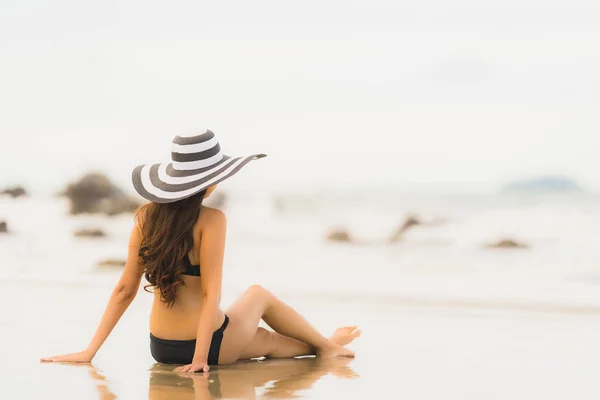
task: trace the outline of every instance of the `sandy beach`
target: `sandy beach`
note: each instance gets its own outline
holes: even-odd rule
[[[15,300],[19,305],[14,316],[3,314],[3,335],[7,343],[15,344],[4,349],[5,359],[0,368],[5,398],[63,398],[138,399],[281,398],[302,397],[319,399],[340,398],[411,398],[420,399],[443,398],[479,399],[524,398],[596,398],[598,394],[593,360],[600,356],[596,335],[600,325],[597,314],[584,315],[565,312],[516,311],[493,308],[422,306],[384,303],[357,298],[353,301],[315,301],[297,296],[285,296],[316,325],[328,332],[338,325],[351,320],[364,328],[363,336],[350,346],[358,353],[356,359],[324,361],[313,359],[248,362],[215,368],[206,376],[185,377],[171,372],[173,368],[155,363],[148,351],[147,313],[150,296],[141,293],[131,309],[97,356],[92,366],[36,364],[39,354],[76,350],[82,347],[93,330],[110,285],[105,284],[29,286],[27,299]],[[14,298],[31,284],[3,282],[1,287],[6,299]],[[61,321],[57,321],[56,310],[60,310]],[[76,299],[87,297],[85,304]],[[233,297],[228,293],[225,303]]]

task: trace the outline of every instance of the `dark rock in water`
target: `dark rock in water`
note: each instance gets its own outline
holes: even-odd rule
[[[406,231],[415,226],[423,224],[421,220],[417,216],[413,215],[409,215],[404,222],[394,234],[390,237],[389,242],[396,242],[401,240]]]
[[[99,262],[95,265],[99,268],[122,268],[125,266],[126,262],[125,260],[117,259],[106,259]]]
[[[485,246],[486,248],[493,249],[525,249],[529,248],[529,246],[510,239],[505,239],[498,242],[489,244]]]
[[[78,181],[68,186],[65,195],[70,196],[89,197],[95,199],[102,198],[106,198],[121,194],[120,190],[104,175],[100,173],[90,173],[85,175]]]
[[[105,232],[99,229],[82,229],[75,232],[74,231],[74,236],[77,237],[86,237],[97,238],[101,238],[106,236]]]
[[[351,242],[352,240],[349,233],[345,230],[337,229],[339,230],[334,230],[328,233],[326,238],[328,241],[339,242]]]
[[[27,194],[26,190],[22,187],[20,186],[17,186],[13,187],[7,188],[1,191],[0,190],[0,195],[8,195],[12,197],[13,198],[17,198],[22,196],[26,196]]]
[[[0,221],[0,233],[8,233],[8,227],[6,222],[4,221]]]
[[[71,203],[71,214],[90,213],[102,212],[102,200],[118,197],[122,195],[119,189],[111,183],[107,177],[98,173],[92,173],[86,175],[76,182],[69,185],[64,192],[65,196],[68,197]]]
[[[511,192],[515,191],[520,192],[520,191],[533,192],[582,192],[583,190],[581,186],[573,179],[557,177],[543,177],[535,179],[519,181],[511,183],[505,186],[503,190]]]
[[[64,192],[64,195],[69,198],[71,205],[70,213],[74,215],[84,213],[103,213],[109,215],[113,215],[121,213],[134,211],[139,205],[137,201],[126,196],[122,190],[115,185],[105,176],[99,173],[91,173],[84,176],[78,181],[69,185]]]
[[[117,215],[123,213],[130,213],[135,211],[141,204],[137,200],[127,197],[118,197],[113,199],[102,201],[102,204],[101,208],[104,213],[110,216]]]

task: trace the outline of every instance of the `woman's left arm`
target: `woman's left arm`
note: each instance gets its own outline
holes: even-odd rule
[[[50,357],[42,358],[41,362],[66,362],[87,363],[91,362],[93,358],[113,329],[121,317],[132,302],[137,294],[143,273],[139,266],[138,254],[141,240],[141,235],[137,223],[130,234],[128,257],[126,263],[125,268],[119,281],[115,287],[107,305],[96,332],[86,350],[80,352]]]
[[[202,233],[199,258],[201,267],[201,283],[203,302],[197,333],[195,351],[192,363],[175,369],[178,372],[186,372],[209,371],[208,363],[208,354],[213,333],[214,322],[218,312],[221,294],[223,260],[224,256],[226,232],[226,217],[222,211],[215,209],[210,209],[210,214],[206,213],[207,221]]]

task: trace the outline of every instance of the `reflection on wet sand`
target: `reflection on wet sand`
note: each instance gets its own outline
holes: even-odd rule
[[[180,374],[173,372],[173,366],[161,364],[155,364],[150,370],[149,400],[176,399],[257,398],[281,398],[302,397],[299,391],[309,389],[319,379],[329,374],[342,378],[348,379],[357,378],[358,374],[353,371],[349,365],[351,358],[322,359],[309,357],[308,358],[255,361],[242,362],[231,365],[216,367],[207,374]]]
[[[86,364],[74,364],[88,369],[88,373],[93,380],[99,395],[99,400],[112,400],[117,399],[117,396],[111,391],[107,380],[105,376],[101,374],[98,370],[94,365]]]

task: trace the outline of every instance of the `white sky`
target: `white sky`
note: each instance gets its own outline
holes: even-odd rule
[[[176,133],[195,127],[212,129],[219,136],[225,152],[234,155],[265,151],[270,157],[246,168],[236,179],[241,185],[382,183],[396,186],[451,185],[475,189],[495,187],[508,179],[544,174],[570,174],[592,189],[600,189],[600,17],[600,4],[596,1],[463,1],[252,1],[207,2],[191,1],[0,1],[0,183],[26,183],[34,189],[53,190],[89,169],[101,169],[123,184],[128,184],[130,171],[138,163],[168,160],[170,141]]]

